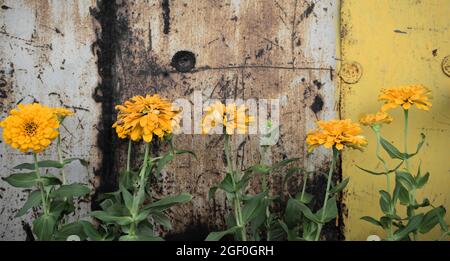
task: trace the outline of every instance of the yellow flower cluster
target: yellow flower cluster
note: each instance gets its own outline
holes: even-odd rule
[[[57,108],[52,108],[55,115],[59,118],[63,118],[74,115],[74,113],[70,110],[66,108],[60,107],[55,107]]]
[[[136,95],[122,105],[115,106],[118,111],[117,121],[113,124],[119,138],[129,138],[134,141],[138,141],[142,139],[146,142],[151,142],[154,134],[161,139],[167,134],[171,134],[174,128],[178,127],[179,121],[179,117],[177,117],[180,111],[173,108],[173,104],[157,95],[146,95],[145,97]]]
[[[234,134],[235,130],[237,131],[237,134],[246,134],[248,131],[250,123],[254,121],[254,117],[248,115],[248,107],[245,105],[241,105],[239,106],[234,103],[226,105],[220,102],[217,102],[207,107],[204,111],[204,115],[202,121],[202,134],[210,134],[212,130],[218,126],[224,127],[226,134],[230,135]]]
[[[13,109],[8,117],[0,123],[0,127],[4,128],[3,133],[3,137],[6,143],[23,152],[27,152],[31,150],[35,153],[43,151],[58,135],[59,122],[53,109],[46,106],[43,106],[38,103],[24,105],[19,104],[17,109]]]
[[[360,119],[360,123],[366,126],[371,126],[384,124],[388,124],[392,122],[394,120],[393,119],[388,113],[384,112],[378,112],[375,114],[368,114],[364,116]]]
[[[362,131],[358,123],[353,123],[350,119],[343,120],[317,121],[318,129],[315,130],[308,133],[306,141],[309,146],[308,151],[311,152],[317,147],[322,145],[326,148],[330,148],[334,147],[338,150],[342,150],[345,146],[360,149],[367,144],[365,137],[361,136]]]
[[[381,111],[385,112],[385,111],[401,106],[404,110],[408,110],[413,104],[419,109],[428,110],[432,105],[429,99],[430,92],[427,88],[422,85],[409,85],[407,86],[401,86],[396,88],[392,88],[386,89],[381,90],[381,94],[379,96],[379,101],[384,101],[385,104],[382,106]]]

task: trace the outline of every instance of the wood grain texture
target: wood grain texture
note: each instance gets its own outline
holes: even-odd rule
[[[332,1],[225,1],[201,0],[197,1],[119,1],[116,7],[115,25],[116,45],[113,66],[114,81],[111,89],[116,103],[120,103],[134,95],[142,95],[148,93],[158,93],[171,99],[191,97],[194,91],[201,91],[204,99],[250,98],[281,99],[281,137],[277,145],[272,148],[273,162],[289,157],[300,157],[303,165],[312,170],[326,169],[329,155],[323,151],[306,158],[304,141],[307,129],[314,127],[315,120],[335,117],[337,108],[334,97],[336,80],[334,76],[337,8]],[[154,190],[161,196],[186,191],[194,196],[193,201],[173,209],[171,215],[174,225],[171,238],[203,239],[210,230],[223,228],[228,207],[224,195],[219,192],[211,202],[207,197],[209,188],[221,180],[224,173],[223,139],[219,136],[177,135],[175,143],[177,148],[193,150],[197,154],[198,160],[188,156],[177,157],[163,173],[162,179],[154,183]],[[258,136],[250,135],[233,142],[243,169],[259,161]],[[171,64],[173,55],[180,50],[195,53],[196,63],[194,70],[184,73],[177,72]],[[126,144],[116,140],[114,144],[116,162],[124,162]],[[280,191],[282,173],[277,173],[270,179],[275,192]],[[319,189],[321,177],[319,173],[314,179],[311,189]],[[289,185],[292,191],[298,190],[299,180]],[[258,190],[259,185],[253,182],[249,190]],[[156,146],[154,151],[168,148]],[[135,163],[139,164],[141,158],[137,155]]]

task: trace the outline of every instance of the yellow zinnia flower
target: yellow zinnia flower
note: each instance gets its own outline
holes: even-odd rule
[[[378,112],[375,114],[368,114],[364,116],[360,119],[360,123],[367,126],[371,126],[384,124],[388,124],[392,122],[394,120],[393,119],[388,113],[384,112]]]
[[[238,106],[234,103],[226,105],[220,102],[217,102],[207,107],[204,111],[204,115],[202,121],[202,133],[207,134],[211,132],[211,130],[218,126],[224,127],[226,134],[230,135],[234,134],[234,131],[237,130],[237,134],[244,134],[248,132],[249,127],[250,123],[254,121],[253,117],[248,115],[248,108],[246,105],[242,105]]]
[[[145,97],[136,95],[122,105],[115,106],[119,112],[116,121],[112,127],[115,128],[119,138],[129,138],[134,141],[137,141],[142,139],[146,142],[151,142],[154,134],[161,139],[167,134],[171,134],[174,128],[178,126],[180,118],[176,116],[181,111],[174,109],[173,104],[157,95],[146,95]]]
[[[317,147],[322,145],[326,148],[330,148],[334,147],[338,150],[342,150],[345,146],[360,149],[367,144],[365,137],[361,136],[362,130],[358,123],[353,123],[351,120],[348,119],[344,120],[317,121],[318,129],[311,131],[307,136],[306,142],[309,146],[308,151],[311,152]]]
[[[402,86],[395,88],[383,89],[379,96],[379,100],[385,103],[380,110],[384,112],[390,109],[400,106],[407,111],[413,104],[419,109],[428,110],[432,105],[429,99],[430,92],[427,88],[422,85],[410,85],[408,86]]]
[[[38,103],[24,105],[19,104],[17,109],[11,110],[10,115],[0,123],[0,127],[4,128],[3,133],[3,137],[6,143],[10,145],[14,148],[24,152],[31,150],[35,153],[43,151],[58,135],[59,122],[52,109],[46,106],[43,106]]]

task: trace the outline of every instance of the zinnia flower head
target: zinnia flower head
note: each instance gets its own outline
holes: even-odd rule
[[[374,114],[368,114],[364,116],[360,119],[360,123],[366,126],[371,126],[384,124],[388,124],[392,122],[394,120],[393,119],[388,113],[384,112],[378,112]]]
[[[384,112],[386,111],[400,106],[405,110],[408,110],[413,104],[419,109],[428,110],[433,105],[429,100],[431,91],[422,85],[409,85],[407,86],[401,86],[396,88],[382,89],[381,93],[379,96],[379,100],[385,103],[380,110]]]
[[[322,145],[326,148],[330,148],[334,147],[338,150],[342,150],[345,146],[357,149],[360,149],[367,144],[365,137],[361,136],[362,131],[360,125],[357,123],[353,123],[350,119],[343,120],[317,121],[318,128],[310,132],[307,136],[306,143],[309,145],[308,152],[312,151],[316,148]]]
[[[23,152],[27,152],[31,150],[35,153],[41,152],[50,145],[51,141],[58,136],[59,121],[54,113],[53,109],[46,106],[43,106],[38,103],[34,103],[32,104],[19,104],[18,108],[11,110],[10,115],[0,123],[0,127],[4,128],[3,131],[3,137],[6,143]]]
[[[227,135],[233,135],[236,129],[237,134],[244,134],[248,132],[250,123],[254,121],[253,116],[248,116],[248,107],[244,104],[239,106],[234,103],[226,105],[220,102],[217,102],[207,107],[204,111],[204,115],[202,121],[202,133],[205,134],[211,133],[211,130],[218,126],[222,126],[225,130]]]
[[[167,100],[157,95],[146,95],[145,97],[136,95],[122,105],[115,106],[119,111],[116,122],[114,123],[113,128],[115,128],[119,138],[129,138],[134,141],[138,141],[142,139],[146,142],[151,142],[154,134],[155,135],[162,140],[166,134],[171,134],[174,128],[177,128],[180,118],[176,116],[181,112],[174,108],[173,104]]]

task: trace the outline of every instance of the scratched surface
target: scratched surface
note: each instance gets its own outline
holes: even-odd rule
[[[67,156],[84,158],[90,161],[88,170],[75,162],[68,166],[69,180],[88,183],[99,161],[100,155],[96,145],[97,127],[101,107],[91,98],[98,81],[96,58],[92,51],[92,43],[96,40],[94,21],[89,10],[96,2],[91,0],[69,1],[13,0],[1,0],[0,5],[0,74],[1,120],[18,102],[29,103],[36,101],[51,105],[68,107],[76,112],[76,116],[66,119],[65,127],[62,132],[63,138],[63,149]],[[13,188],[0,179],[0,240],[26,240],[23,224],[29,223],[34,214],[14,219],[13,216],[24,203],[29,192]],[[22,155],[1,142],[0,147],[0,176],[4,177],[13,172],[11,168],[19,163],[32,160],[31,155]],[[54,145],[41,157],[48,159],[56,157]],[[82,217],[89,204],[80,203]]]
[[[104,42],[99,53],[99,66],[112,69],[101,74],[103,80],[108,82],[101,87],[104,101],[103,110],[112,113],[112,104],[108,103],[105,93],[112,95],[116,104],[134,95],[157,92],[166,97],[174,98],[189,98],[194,91],[201,91],[204,98],[264,98],[269,99],[280,98],[282,106],[281,115],[281,140],[272,149],[273,160],[277,161],[287,157],[300,157],[303,164],[311,170],[325,170],[328,156],[323,150],[306,159],[304,140],[307,129],[312,128],[315,120],[335,117],[337,105],[334,97],[336,80],[335,73],[336,34],[338,9],[334,1],[229,1],[154,1],[118,2],[112,5],[100,4],[95,15],[102,28]],[[197,155],[198,161],[191,157],[181,156],[171,163],[153,189],[161,196],[186,191],[194,196],[193,201],[173,210],[171,216],[174,222],[174,229],[168,238],[204,239],[209,230],[223,228],[227,206],[222,193],[218,193],[214,200],[209,201],[207,195],[210,187],[220,181],[224,174],[224,168],[222,151],[223,141],[219,136],[178,135],[175,143],[178,148],[193,150]],[[258,137],[248,136],[233,145],[239,152],[243,168],[259,161]],[[172,58],[177,51],[188,51],[194,54],[196,59],[195,69],[184,73],[171,66]],[[105,163],[115,159],[123,164],[126,144],[115,139],[113,152],[106,147],[102,151],[107,154]],[[323,177],[317,174],[308,189],[314,192],[323,188]],[[270,178],[275,192],[280,191],[281,172]],[[106,177],[102,179],[103,183],[114,187],[108,166],[104,166]],[[298,190],[299,181],[294,180],[290,186],[291,191]],[[330,238],[338,238],[338,233],[330,232]],[[257,190],[259,185],[253,184],[249,190]],[[112,133],[105,133],[104,137],[112,137]],[[120,167],[116,165],[112,169],[117,172]],[[155,146],[155,150],[168,148]],[[334,225],[329,229],[336,232]]]
[[[448,0],[426,1],[405,0],[399,1],[348,1],[344,0],[341,13],[342,61],[358,61],[363,69],[363,74],[359,82],[352,84],[341,83],[341,91],[343,116],[356,119],[363,113],[377,111],[381,104],[375,100],[381,88],[407,84],[421,83],[430,88],[433,94],[433,107],[429,112],[413,109],[410,113],[411,123],[409,148],[415,148],[421,131],[428,137],[420,153],[411,164],[413,169],[417,169],[420,160],[423,172],[430,171],[430,179],[424,190],[418,191],[418,199],[427,196],[432,204],[436,206],[443,204],[448,211],[450,207],[450,196],[448,188],[450,181],[450,163],[448,158],[450,143],[450,117],[448,113],[450,106],[450,78],[442,72],[441,64],[444,58],[450,54],[450,21],[448,17],[450,6]],[[345,153],[343,160],[343,175],[351,177],[347,196],[344,201],[347,209],[345,232],[346,238],[352,240],[365,240],[369,234],[385,234],[374,226],[359,219],[363,216],[368,215],[379,217],[381,213],[378,202],[380,189],[385,189],[385,178],[371,176],[356,169],[355,164],[372,169],[382,169],[375,157],[375,137],[367,130],[369,145],[364,155],[357,151]],[[400,109],[396,109],[393,113],[394,121],[391,125],[384,128],[383,134],[397,146],[401,148],[402,140],[403,117]],[[419,237],[419,239],[436,240],[440,229],[436,229],[426,237]],[[447,222],[450,222],[450,215],[447,213]]]

